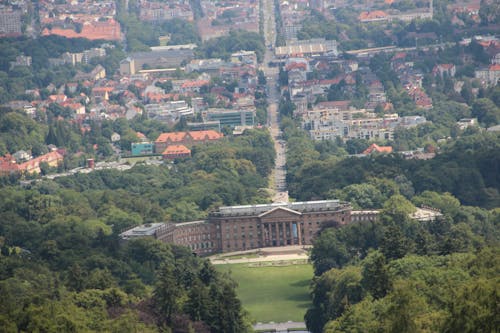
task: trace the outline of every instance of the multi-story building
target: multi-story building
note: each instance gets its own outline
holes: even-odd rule
[[[217,121],[220,123],[220,127],[228,126],[232,128],[236,126],[254,126],[255,122],[256,112],[255,107],[250,109],[246,108],[242,109],[226,109],[210,108],[202,112],[204,120],[209,121]]]
[[[4,9],[0,9],[0,36],[16,36],[21,35],[21,11],[17,10]]]
[[[189,43],[186,48],[176,49],[169,46],[160,46],[151,48],[151,51],[138,52],[130,54],[130,58],[134,60],[134,70],[133,72],[129,64],[128,68],[125,63],[120,69],[124,74],[128,71],[132,74],[142,69],[146,65],[152,68],[175,68],[179,66],[184,62],[188,62],[194,58],[194,53]]]
[[[154,143],[150,142],[140,142],[136,143],[132,143],[131,146],[131,153],[133,156],[146,155],[152,155],[154,152]]]
[[[206,130],[204,131],[175,132],[167,133],[161,133],[155,142],[155,152],[159,154],[160,153],[164,152],[167,147],[171,145],[185,145],[190,147],[194,145],[207,142],[216,141],[222,138],[224,135],[213,130]]]
[[[281,58],[285,58],[297,56],[321,56],[326,55],[337,56],[338,54],[337,41],[333,40],[328,40],[320,38],[313,39],[289,42],[286,46],[276,47],[275,52],[276,57]]]
[[[363,109],[359,110],[355,109],[345,110],[341,110],[337,108],[333,108],[308,110],[301,115],[303,129],[308,130],[312,139],[317,140],[331,140],[340,137],[344,139],[392,140],[395,127],[411,127],[426,123],[426,118],[421,116],[414,116],[400,117],[396,114],[389,114],[377,118],[373,112],[369,112]]]
[[[22,53],[21,55],[17,56],[15,61],[10,62],[10,67],[11,69],[17,66],[25,66],[30,67],[32,63],[32,57],[28,56],[24,56]]]
[[[120,69],[120,75],[132,75],[136,73],[135,60],[129,57],[120,61],[120,66],[119,71]]]
[[[144,21],[159,21],[170,20],[176,18],[191,21],[194,19],[194,15],[189,4],[189,1],[185,0],[178,1],[174,2],[159,2],[146,0],[142,0],[140,3],[140,19]]]
[[[500,81],[500,65],[494,64],[488,67],[483,69],[479,69],[475,71],[475,77],[480,80],[482,84],[494,86],[495,85]]]
[[[349,224],[351,220],[351,207],[349,203],[336,200],[283,203],[221,207],[217,210],[209,214],[207,220],[181,223],[166,223],[158,226],[158,232],[149,230],[150,234],[159,239],[173,244],[187,246],[194,252],[201,255],[206,255],[215,253],[247,250],[264,247],[275,247],[291,245],[307,245],[312,244],[313,239],[322,228]],[[136,233],[134,228],[121,234],[121,238],[128,238]]]
[[[149,118],[152,119],[168,122],[172,122],[177,121],[183,116],[192,115],[194,112],[193,108],[189,107],[186,101],[182,100],[178,101],[171,101],[160,103],[145,104],[145,110]]]
[[[3,176],[13,174],[30,174],[41,173],[42,168],[41,165],[43,163],[50,167],[58,167],[63,161],[63,155],[56,151],[53,151],[48,153],[29,160],[22,163],[18,164],[14,157],[10,155],[6,155],[5,157],[0,157],[0,176]]]

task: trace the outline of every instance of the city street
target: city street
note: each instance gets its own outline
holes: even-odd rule
[[[278,87],[279,69],[276,67],[269,67],[269,62],[274,59],[274,50],[276,34],[274,11],[274,4],[273,0],[263,0],[263,7],[264,31],[266,48],[262,69],[266,77],[267,84],[268,104],[268,120],[267,124],[273,139],[277,156],[276,155],[275,168],[273,175],[274,191],[273,202],[288,202],[288,193],[286,183],[286,145],[285,141],[281,139],[281,132],[279,126],[279,120],[278,109],[280,94]]]

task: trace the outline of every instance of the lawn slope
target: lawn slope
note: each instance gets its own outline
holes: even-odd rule
[[[248,267],[248,264],[229,264],[227,265],[216,265],[217,270],[224,272],[230,271],[234,280],[238,282],[238,296],[242,302],[245,309],[249,311],[252,318],[259,322],[277,322],[298,321],[302,323],[304,314],[310,305],[309,292],[309,288],[310,282],[313,276],[313,270],[312,266],[307,264],[286,266],[282,267]]]

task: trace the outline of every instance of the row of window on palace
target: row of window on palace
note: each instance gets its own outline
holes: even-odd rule
[[[291,245],[293,243],[289,240],[287,240],[286,245],[284,239],[266,239],[266,240],[265,244],[276,243],[274,244],[279,244],[280,246],[287,245]],[[247,243],[245,242],[241,242],[241,248],[238,243],[238,242],[234,241],[233,248],[238,249],[247,249]],[[255,248],[255,243],[250,241],[248,249],[250,249]],[[231,244],[232,243],[228,242],[226,244],[226,248],[229,249],[231,248]],[[262,247],[262,243],[263,242],[259,241],[257,243],[257,247]],[[305,239],[303,238],[301,239],[303,245],[305,243]],[[294,242],[298,241],[295,237]]]
[[[210,231],[208,226],[204,226],[202,227],[197,227],[191,228],[181,229],[181,235],[190,234],[194,232]],[[210,240],[210,235],[209,233],[203,234],[195,236],[191,236],[184,238],[180,240],[189,239],[189,241],[196,240],[205,240],[207,236]],[[267,228],[272,228],[271,225],[275,225],[277,228],[281,229],[283,225],[280,223],[269,223]],[[247,229],[253,229],[253,224],[248,226],[240,226],[242,232],[243,232]],[[285,228],[290,227],[291,224],[296,224],[296,222],[282,222],[285,223]],[[238,224],[232,224],[234,234],[238,229]],[[231,230],[231,225],[226,225],[225,229],[228,234]],[[308,226],[312,226],[314,222],[306,222]],[[299,222],[302,227],[306,224],[304,222]],[[319,225],[322,223],[317,221],[315,225]],[[367,217],[362,216],[360,220],[363,220]],[[262,226],[259,224],[257,224],[257,228],[260,228]],[[217,225],[217,229],[219,229],[219,225]],[[203,237],[202,239],[196,237]],[[345,220],[342,218],[342,222]],[[260,234],[260,231],[257,232]]]
[[[187,247],[191,249],[192,250],[207,250],[207,252],[214,247],[214,243],[212,242],[203,242],[201,243],[196,243],[187,245]]]
[[[203,241],[212,239],[211,238],[211,234],[200,234],[196,235],[192,235],[178,238],[181,243],[182,242],[202,241]],[[217,238],[219,238],[219,235],[217,235]]]
[[[340,212],[335,212],[327,214],[321,213],[313,214],[309,214],[304,216],[305,219],[311,219],[315,217],[334,217],[338,215],[340,213],[341,215],[345,215],[348,214],[348,211],[342,211]],[[234,223],[234,221],[232,220],[221,220],[222,223]],[[269,222],[270,224],[277,223],[281,223],[277,221],[275,222]],[[293,222],[291,223],[295,223],[297,222],[287,221],[283,221],[286,223]],[[258,223],[257,226],[258,228],[260,225],[260,223]]]

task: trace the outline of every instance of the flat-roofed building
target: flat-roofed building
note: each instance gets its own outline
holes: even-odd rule
[[[220,123],[220,127],[228,126],[232,128],[236,126],[254,126],[255,124],[256,111],[254,107],[253,108],[237,109],[226,109],[210,108],[207,110],[202,112],[204,119],[209,122],[213,121],[217,121]]]
[[[167,241],[166,237],[170,234],[172,229],[174,228],[174,224],[164,223],[152,223],[150,224],[146,224],[138,226],[121,233],[120,237],[125,240],[141,238],[147,237]]]
[[[161,236],[164,241],[178,245],[188,246],[193,252],[202,255],[217,253],[247,250],[264,247],[275,247],[291,245],[307,245],[312,244],[313,239],[322,228],[342,226],[351,222],[351,207],[349,203],[336,200],[325,200],[323,201],[316,201],[235,206],[220,207],[215,211],[209,214],[207,220],[181,223],[164,223],[169,226],[166,234]],[[131,233],[123,233],[122,238],[129,238]],[[136,229],[135,234],[139,233]]]
[[[184,62],[188,62],[194,58],[194,51],[187,45],[184,49],[181,48],[177,49],[169,48],[156,48],[151,51],[138,52],[130,54],[130,58],[134,60],[134,65],[135,71],[137,71],[144,68],[144,66],[154,68],[175,68],[180,66]]]
[[[291,57],[298,56],[311,56],[330,55],[334,56],[338,55],[337,44],[336,40],[314,39],[310,39],[312,40],[295,41],[285,46],[277,47],[275,49],[275,53],[276,57],[281,58]]]
[[[352,223],[374,222],[378,220],[380,212],[376,210],[367,210],[353,211],[350,203],[337,200],[323,200],[319,201],[293,202],[220,207],[215,211],[211,212],[206,220],[178,223],[160,223],[136,227],[119,235],[124,239],[130,239],[136,237],[153,237],[172,244],[189,247],[194,253],[201,255],[248,250],[267,247],[278,247],[292,245],[311,245],[314,239],[321,230],[330,227],[339,227]],[[409,216],[418,221],[431,221],[439,218],[443,215],[439,211],[425,206]]]
[[[21,27],[21,11],[17,10],[5,9],[0,9],[0,36],[18,36],[22,34]]]
[[[132,156],[148,155],[152,155],[154,152],[154,147],[155,147],[154,143],[150,142],[139,142],[135,143],[131,143],[131,152]]]

